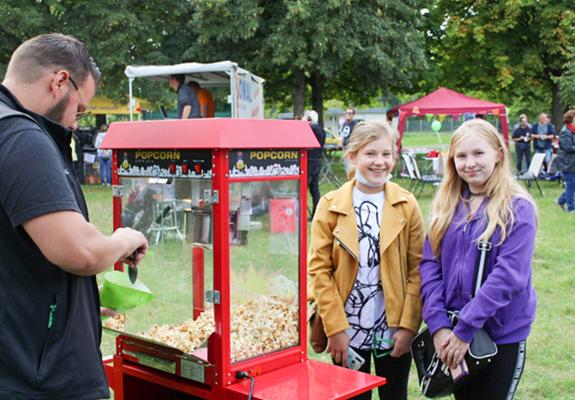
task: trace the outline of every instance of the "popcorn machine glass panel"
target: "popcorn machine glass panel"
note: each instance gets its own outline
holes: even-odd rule
[[[204,197],[211,192],[211,180],[203,178],[174,178],[122,177],[122,226],[135,228],[147,236],[150,246],[148,253],[138,269],[138,279],[146,285],[155,296],[153,301],[125,312],[125,322],[124,333],[180,350],[185,353],[193,353],[200,347],[205,347],[205,342],[214,329],[213,306],[204,302],[204,291],[213,289],[212,214],[212,207]]]
[[[299,344],[298,299],[299,287],[299,182],[295,180],[277,180],[231,183],[229,187],[231,322],[231,361],[235,362],[288,348]]]

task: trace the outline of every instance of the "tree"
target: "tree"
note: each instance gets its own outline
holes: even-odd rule
[[[559,126],[565,107],[560,94],[560,85],[564,78],[565,66],[569,59],[568,45],[575,39],[573,28],[574,16],[571,5],[561,0],[520,1],[508,0],[494,2],[487,0],[465,0],[457,2],[446,0],[437,0],[431,3],[427,16],[428,24],[428,46],[432,58],[439,68],[439,81],[445,85],[459,89],[480,91],[487,94],[494,100],[514,105],[522,112],[526,111],[533,115],[550,109],[555,124]]]
[[[125,65],[130,64],[170,63],[180,59],[183,47],[173,44],[178,31],[190,18],[191,8],[187,2],[173,0],[169,1],[149,0],[142,2],[135,0],[103,0],[96,2],[85,0],[40,0],[34,1],[0,0],[0,31],[3,39],[0,43],[0,68],[3,75],[11,54],[20,43],[29,38],[39,34],[50,32],[59,32],[76,36],[85,43],[102,71],[102,83],[98,91],[109,97],[123,101],[127,101],[127,80],[124,74]],[[165,86],[160,88],[153,82],[143,82],[141,96],[159,99],[167,93]]]
[[[311,104],[322,117],[324,95],[357,102],[394,89],[409,89],[426,66],[422,34],[417,30],[421,20],[419,0],[202,0],[189,1],[181,0],[103,0],[96,2],[85,0],[40,0],[34,1],[0,0],[0,29],[3,39],[0,43],[0,69],[5,66],[13,50],[24,40],[38,34],[55,31],[75,35],[87,44],[103,73],[103,81],[99,91],[109,97],[125,101],[127,84],[123,69],[128,64],[168,64],[186,61],[209,62],[223,60],[232,60],[266,79],[266,100],[294,105],[294,114],[303,114],[306,99],[311,98]],[[142,80],[138,85],[136,95],[161,101],[168,96],[166,85],[160,86],[152,80]]]
[[[291,93],[294,115],[303,115],[306,92],[306,85],[310,85],[313,108],[322,116],[324,94],[346,97],[350,99],[364,99],[378,93],[384,88],[409,88],[419,72],[425,68],[423,38],[417,29],[420,19],[418,8],[419,2],[414,0],[401,1],[389,0],[358,1],[354,0],[300,0],[296,1],[246,0],[199,0],[194,3],[195,10],[192,22],[198,40],[186,51],[186,57],[208,61],[223,59],[233,59],[266,79],[266,97],[277,101],[285,99],[287,93]]]

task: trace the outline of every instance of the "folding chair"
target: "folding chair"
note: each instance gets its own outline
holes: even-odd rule
[[[527,172],[523,174],[517,176],[517,180],[527,181],[527,186],[529,190],[531,187],[531,182],[535,182],[541,196],[545,195],[544,194],[539,184],[538,179],[540,173],[542,168],[545,157],[545,153],[535,153],[532,158]]]
[[[411,161],[411,157],[406,153],[402,153],[401,155],[405,169],[407,172],[407,176],[410,180],[410,184],[408,190],[412,191],[417,185],[418,181]],[[402,176],[406,176],[403,173]]]
[[[178,239],[184,241],[184,236],[180,228],[181,223],[179,218],[180,210],[177,209],[176,201],[174,200],[160,202],[154,203],[153,212],[153,221],[147,232],[150,236],[154,233],[154,244],[158,244],[163,237],[168,233],[175,233]]]
[[[442,178],[437,175],[422,175],[417,164],[415,154],[411,153],[407,155],[411,160],[411,164],[414,172],[417,179],[418,184],[416,186],[414,190],[414,195],[417,197],[422,194],[425,184],[431,185],[435,188],[441,182]],[[416,191],[419,187],[419,193]]]

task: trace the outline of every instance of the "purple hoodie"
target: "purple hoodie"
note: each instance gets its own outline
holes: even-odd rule
[[[454,329],[455,336],[469,343],[478,329],[484,326],[496,344],[515,343],[526,339],[535,318],[536,302],[536,295],[532,285],[532,261],[536,232],[536,214],[534,206],[526,199],[514,198],[512,203],[515,221],[512,227],[508,226],[506,240],[500,245],[500,232],[497,228],[491,239],[493,246],[488,262],[488,275],[476,297],[472,298],[472,289],[478,254],[476,240],[485,228],[484,212],[487,200],[484,201],[472,219],[468,222],[466,208],[461,202],[457,208],[452,223],[447,230],[441,244],[441,255],[439,260],[434,256],[428,239],[426,239],[420,269],[423,306],[423,317],[432,334],[442,328],[450,328],[446,310],[460,311],[459,320]]]

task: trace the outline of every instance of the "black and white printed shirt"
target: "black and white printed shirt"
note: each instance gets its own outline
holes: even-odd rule
[[[345,305],[345,309],[350,326],[346,332],[350,338],[350,346],[358,349],[367,350],[374,348],[380,350],[391,348],[391,339],[395,331],[388,328],[385,310],[383,289],[381,284],[380,261],[380,223],[383,211],[384,191],[374,194],[368,194],[361,192],[358,188],[353,188],[353,204],[359,236],[359,269],[351,292]]]

